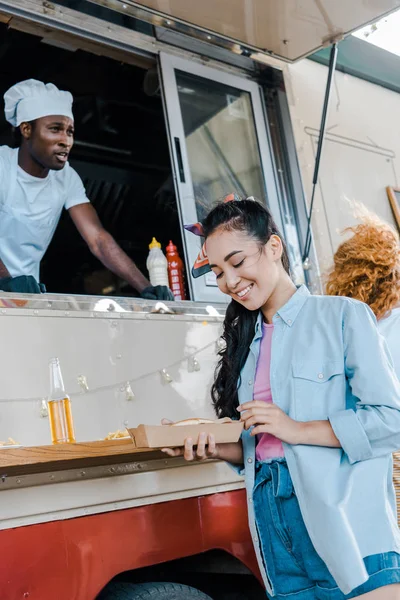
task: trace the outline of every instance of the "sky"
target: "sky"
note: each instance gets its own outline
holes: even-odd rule
[[[390,15],[372,25],[366,27],[353,34],[353,35],[395,54],[400,56],[400,37],[399,33],[400,29],[400,9]]]

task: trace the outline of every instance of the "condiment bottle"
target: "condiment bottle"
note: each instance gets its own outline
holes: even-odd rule
[[[151,243],[149,246],[150,251],[147,259],[146,266],[148,271],[151,284],[153,286],[159,285],[168,287],[168,265],[167,260],[161,249],[161,245],[154,236]]]
[[[71,406],[71,401],[65,390],[59,360],[58,358],[52,358],[49,363],[50,373],[50,395],[48,401],[49,416],[52,444],[69,443],[75,443],[75,438]]]
[[[171,240],[166,248],[167,254],[168,270],[169,286],[176,300],[186,300],[184,280],[184,265],[178,253],[177,248]]]

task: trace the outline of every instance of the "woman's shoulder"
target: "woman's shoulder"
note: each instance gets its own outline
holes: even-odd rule
[[[392,308],[391,314],[387,317],[388,319],[392,318],[394,320],[400,319],[400,306],[398,306],[393,309]]]
[[[400,378],[400,347],[399,343],[400,333],[400,307],[391,310],[391,314],[387,317],[382,319],[378,322],[378,328],[381,335],[386,339],[393,361],[396,373]]]
[[[379,321],[378,326],[381,331],[384,331],[388,329],[392,329],[396,327],[400,327],[400,306],[395,308],[394,308],[388,316],[384,318]]]
[[[341,322],[343,326],[347,323],[349,324],[353,322],[376,323],[376,318],[369,306],[361,301],[342,296],[312,295],[308,299],[307,306],[308,312],[308,316],[320,319],[325,319],[332,323],[337,322]]]
[[[314,295],[310,295],[309,298],[310,308],[314,306],[321,306],[342,311],[348,308],[354,308],[362,311],[366,310],[370,311],[368,305],[358,300],[343,296]]]

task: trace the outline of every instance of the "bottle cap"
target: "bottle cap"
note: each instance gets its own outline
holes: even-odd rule
[[[157,241],[155,237],[154,236],[150,245],[149,243],[149,248],[150,250],[154,248],[161,248],[161,244]]]
[[[173,253],[177,251],[177,247],[175,246],[171,240],[170,239],[169,244],[166,248],[166,251],[169,253]]]

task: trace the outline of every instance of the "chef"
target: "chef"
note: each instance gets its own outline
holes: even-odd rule
[[[0,146],[0,291],[39,292],[45,290],[40,281],[40,262],[48,247],[56,229],[63,207],[67,209],[75,225],[91,251],[107,268],[130,284],[145,299],[174,300],[171,290],[164,286],[151,287],[150,283],[102,225],[95,210],[86,195],[82,181],[76,171],[69,165],[68,160],[74,141],[74,120],[72,112],[73,97],[69,92],[60,90],[53,84],[30,79],[15,84],[4,95],[6,120],[14,127],[20,129],[21,143],[19,148],[13,149],[7,146]]]

